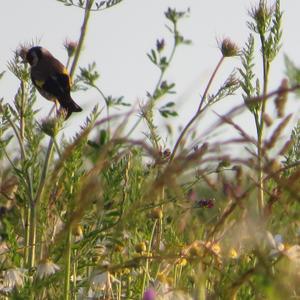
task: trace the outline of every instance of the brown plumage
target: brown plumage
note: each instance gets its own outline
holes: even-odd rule
[[[66,119],[74,112],[78,112],[82,111],[81,107],[77,105],[71,97],[70,92],[71,81],[68,72],[62,63],[55,58],[49,51],[41,47],[37,46],[28,50],[26,57],[27,62],[31,65],[31,78],[33,83],[42,96],[49,100],[54,102],[58,101],[61,107],[66,113]]]

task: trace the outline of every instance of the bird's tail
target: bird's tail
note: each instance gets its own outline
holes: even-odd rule
[[[60,104],[62,109],[66,112],[66,118],[64,119],[68,119],[73,112],[81,112],[82,110],[82,108],[77,104],[75,102],[70,96],[67,100],[61,101],[59,101]]]

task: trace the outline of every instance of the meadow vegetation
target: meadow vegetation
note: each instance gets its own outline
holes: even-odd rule
[[[282,13],[279,0],[273,2],[261,0],[249,9],[249,38],[241,49],[229,37],[218,41],[219,58],[198,100],[198,108],[179,132],[169,132],[175,142],[169,145],[155,122],[158,118],[166,118],[170,124],[179,117],[175,102],[168,101],[169,95],[176,92],[176,84],[167,79],[167,72],[179,47],[188,47],[191,42],[183,36],[179,28],[183,18],[187,23],[189,11],[179,11],[173,8],[166,8],[165,19],[174,44],[168,44],[160,37],[148,54],[149,61],[160,70],[155,89],[147,94],[137,111],[125,98],[105,95],[99,85],[99,74],[92,58],[89,66],[80,66],[80,58],[90,15],[117,6],[123,0],[59,0],[63,5],[76,6],[84,12],[79,42],[66,41],[65,46],[68,59],[66,64],[73,79],[73,94],[78,90],[96,89],[99,93],[99,103],[71,139],[64,136],[64,119],[53,112],[41,121],[36,116],[36,91],[30,80],[29,65],[22,61],[29,45],[21,45],[9,61],[8,68],[19,80],[14,100],[2,99],[0,103],[0,149],[1,169],[0,202],[0,299],[206,299],[300,299],[300,260],[299,187],[300,125],[296,125],[288,139],[286,129],[293,115],[284,111],[290,95],[297,95],[300,85],[300,71],[290,59],[286,56],[286,73],[282,75],[282,83],[276,90],[268,89],[272,63],[280,52],[282,33]],[[231,107],[228,113],[215,115],[214,123],[208,132],[200,132],[201,118],[217,103],[230,97],[238,97],[243,100],[242,104]],[[235,57],[236,66],[230,75],[218,89],[211,90],[224,61]],[[236,117],[246,111],[250,112],[256,129],[255,138],[236,122]],[[207,138],[224,126],[228,126],[238,134],[220,143]],[[141,124],[145,124],[144,139],[136,138],[141,129]],[[243,149],[243,156],[236,151],[222,151],[235,148]],[[135,120],[128,131],[128,120]]]

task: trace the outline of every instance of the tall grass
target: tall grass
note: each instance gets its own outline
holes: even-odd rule
[[[299,92],[300,70],[286,57],[287,76],[276,90],[268,90],[272,63],[279,53],[282,33],[280,1],[276,1],[274,6],[263,0],[249,10],[249,38],[241,50],[228,38],[219,41],[220,58],[207,81],[206,87],[199,101],[198,108],[176,138],[173,145],[164,146],[164,138],[154,120],[157,113],[171,122],[177,116],[176,103],[170,102],[162,106],[159,100],[175,92],[175,83],[169,82],[166,76],[178,48],[191,43],[180,32],[181,21],[190,13],[168,8],[164,15],[174,44],[168,50],[163,39],[158,39],[155,46],[148,54],[149,59],[160,71],[154,91],[148,93],[146,102],[141,106],[137,120],[133,109],[125,109],[129,104],[121,97],[106,96],[96,83],[99,77],[95,64],[78,68],[81,52],[91,13],[97,13],[116,5],[122,1],[80,1],[60,0],[63,4],[83,8],[83,20],[78,43],[66,41],[65,46],[68,56],[67,66],[74,81],[74,89],[95,88],[106,104],[103,109],[95,108],[71,141],[63,138],[64,120],[59,116],[51,116],[37,122],[35,107],[36,92],[30,80],[29,66],[22,61],[29,45],[19,48],[9,63],[9,69],[20,81],[13,104],[2,99],[0,105],[1,118],[0,137],[1,176],[0,197],[0,299],[277,299],[298,299],[300,295],[299,284],[300,253],[299,236],[299,140],[300,124],[296,125],[288,141],[283,140],[292,115],[284,113],[289,94]],[[243,104],[231,108],[228,113],[217,116],[208,131],[198,136],[193,129],[201,123],[201,118],[214,104],[234,95],[243,99]],[[225,60],[233,56],[238,57],[241,63],[216,91],[211,90]],[[247,111],[252,114],[257,133],[255,138],[238,124],[235,117]],[[230,137],[220,143],[207,138],[227,125],[239,133],[237,138]],[[142,120],[146,126],[145,139],[136,139]],[[125,130],[128,119],[135,119],[131,128]],[[116,106],[124,108],[121,113],[113,114]],[[225,149],[242,149],[243,155]],[[261,74],[254,71],[261,64]]]

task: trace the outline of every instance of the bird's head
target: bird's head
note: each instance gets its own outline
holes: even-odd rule
[[[39,46],[35,46],[28,50],[26,57],[26,61],[33,67],[37,65],[38,63],[44,56],[51,55],[45,48]]]

